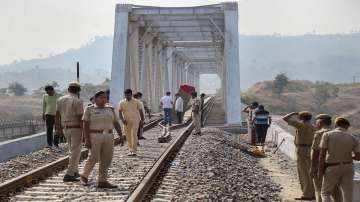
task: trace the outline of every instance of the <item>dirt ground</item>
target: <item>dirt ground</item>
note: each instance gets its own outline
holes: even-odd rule
[[[295,201],[294,198],[301,196],[300,185],[298,179],[296,168],[296,163],[292,160],[283,154],[279,151],[273,155],[275,148],[267,147],[266,152],[267,158],[260,158],[259,163],[265,168],[269,170],[269,174],[273,181],[278,184],[282,185],[282,190],[279,196],[285,201]]]

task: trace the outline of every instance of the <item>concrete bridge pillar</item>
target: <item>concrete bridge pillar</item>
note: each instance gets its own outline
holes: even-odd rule
[[[229,3],[224,4],[225,12],[225,40],[224,49],[225,67],[226,75],[225,73],[226,89],[226,123],[231,125],[234,124],[241,124],[241,109],[240,90],[240,86],[239,55],[239,47],[238,16],[238,12],[237,3]]]
[[[127,45],[128,33],[128,24],[129,13],[132,8],[128,5],[117,5],[115,15],[115,23],[113,45],[112,70],[111,78],[110,91],[111,91],[110,98],[110,103],[115,106],[116,106],[123,97],[123,93],[125,86],[125,82],[127,54],[127,50],[128,44]]]
[[[126,77],[127,83],[128,85],[125,87],[131,89],[135,92],[139,91],[140,90],[139,77],[139,68],[140,70],[139,63],[139,33],[139,28],[137,23],[136,22],[133,22],[129,23],[129,28],[128,47],[129,54],[128,56],[129,66],[128,64],[129,72],[129,76]]]
[[[195,76],[194,80],[195,78],[194,84],[197,92],[199,93],[200,88],[199,90],[200,84],[200,76],[199,72],[195,72],[194,78]]]
[[[163,86],[162,77],[162,66],[161,62],[162,60],[161,56],[162,46],[159,40],[156,43],[155,47],[154,45],[154,52],[155,56],[154,61],[154,97],[153,102],[154,106],[153,110],[158,109],[155,111],[159,111],[159,101],[162,95],[163,89],[162,91]]]
[[[166,74],[165,91],[172,91],[173,89],[173,66],[174,62],[173,55],[173,48],[171,47],[167,47],[166,52]]]

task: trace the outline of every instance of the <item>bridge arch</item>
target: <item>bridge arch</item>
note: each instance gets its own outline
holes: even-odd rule
[[[177,92],[180,85],[186,83],[195,86],[199,92],[199,79],[201,74],[217,74],[222,82],[221,95],[226,116],[226,124],[241,124],[239,54],[238,11],[238,6],[236,2],[229,2],[219,4],[193,7],[155,7],[126,4],[116,4],[113,52],[110,89],[111,93],[111,103],[118,103],[123,96],[124,89],[129,88],[143,93],[154,110],[158,110],[159,99],[166,91]]]

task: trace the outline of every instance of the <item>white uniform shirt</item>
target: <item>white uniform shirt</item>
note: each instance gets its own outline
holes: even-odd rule
[[[173,108],[172,102],[172,98],[171,97],[166,95],[167,96],[163,96],[161,99],[161,103],[162,101],[163,107],[164,109],[169,108]]]
[[[176,100],[175,105],[175,111],[179,112],[183,112],[183,99],[180,97],[179,96]]]

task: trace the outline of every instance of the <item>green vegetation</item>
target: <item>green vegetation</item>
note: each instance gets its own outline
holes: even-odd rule
[[[20,83],[18,82],[14,82],[10,84],[8,88],[8,92],[16,96],[20,96],[24,95],[27,91],[27,89]]]
[[[275,77],[273,89],[274,93],[278,95],[279,97],[282,94],[284,89],[288,83],[289,79],[286,75],[285,73],[280,73],[282,74],[279,74]]]
[[[317,82],[314,84],[313,101],[313,111],[320,112],[328,111],[325,106],[326,104],[330,99],[338,97],[339,89],[337,86],[328,82]]]

